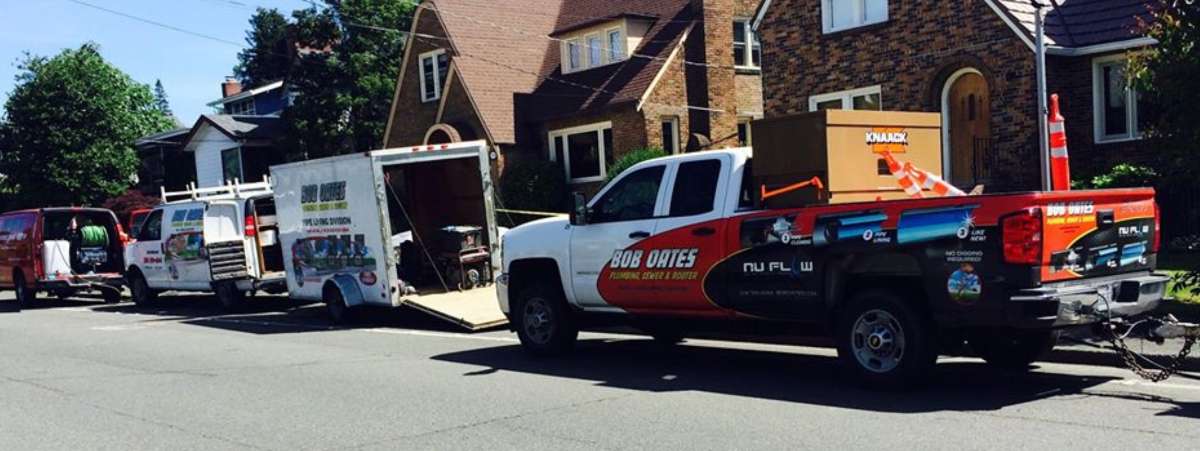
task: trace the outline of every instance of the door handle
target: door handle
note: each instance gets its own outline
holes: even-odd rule
[[[636,231],[629,234],[629,238],[634,239],[642,239],[647,238],[651,235],[650,234],[649,232],[641,231]]]
[[[699,227],[692,229],[691,233],[695,236],[699,236],[701,237],[714,235],[717,231],[711,227]]]

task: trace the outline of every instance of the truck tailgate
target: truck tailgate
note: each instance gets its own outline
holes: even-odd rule
[[[1106,276],[1117,274],[1151,270],[1155,263],[1155,245],[1157,230],[1154,191],[1150,189],[1117,189],[1044,193],[1038,197],[1043,219],[1043,253],[1041,280],[1047,282]]]
[[[508,322],[499,307],[494,288],[490,287],[486,287],[463,291],[453,291],[442,293],[408,296],[402,300],[402,304],[456,324],[469,330],[475,331],[504,325]]]

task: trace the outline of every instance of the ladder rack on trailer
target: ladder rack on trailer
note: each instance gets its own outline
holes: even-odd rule
[[[251,183],[241,183],[236,179],[231,183],[222,186],[202,188],[196,187],[194,182],[187,185],[187,189],[173,192],[160,188],[161,199],[163,203],[182,200],[208,200],[231,199],[243,199],[259,195],[272,195],[272,188],[269,177],[264,176],[263,181]]]

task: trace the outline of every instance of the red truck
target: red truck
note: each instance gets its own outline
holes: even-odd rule
[[[129,240],[112,210],[93,208],[64,207],[34,209],[9,212],[0,215],[0,289],[13,289],[19,306],[26,307],[32,303],[39,291],[54,293],[61,297],[67,297],[79,291],[99,291],[107,303],[119,302],[124,279],[122,274],[123,246]]]
[[[742,149],[673,156],[639,163],[604,186],[590,203],[577,194],[571,217],[546,219],[514,228],[503,238],[503,272],[497,282],[500,304],[527,351],[552,355],[570,349],[580,329],[623,322],[660,338],[672,339],[716,329],[758,335],[787,334],[821,325],[836,341],[839,358],[856,378],[873,385],[905,385],[918,380],[932,368],[939,354],[965,342],[989,363],[1009,367],[1026,367],[1054,345],[1060,329],[1097,323],[1103,318],[1137,315],[1154,309],[1163,297],[1169,279],[1154,272],[1159,242],[1158,212],[1152,189],[1011,193],[762,209],[753,198],[751,151]]]

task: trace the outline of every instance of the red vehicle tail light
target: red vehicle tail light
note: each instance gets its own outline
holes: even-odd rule
[[[1157,201],[1154,204],[1154,222],[1155,227],[1152,248],[1152,253],[1157,253],[1160,251],[1162,231],[1161,226],[1161,211]]]
[[[1030,208],[1004,217],[1001,222],[1004,259],[1007,263],[1027,265],[1040,265],[1042,261],[1043,238],[1042,229],[1042,214],[1039,208]]]
[[[257,222],[255,217],[251,214],[247,214],[245,217],[244,226],[244,235],[247,237],[255,237],[257,234]]]

